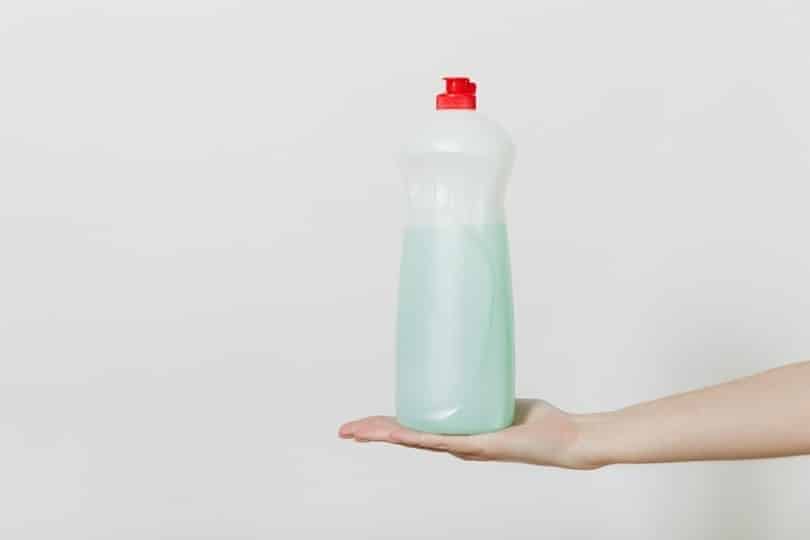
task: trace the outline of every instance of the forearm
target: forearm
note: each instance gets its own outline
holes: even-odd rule
[[[715,386],[636,405],[614,412],[576,417],[579,434],[575,447],[580,459],[589,467],[617,463],[641,463],[762,458],[804,454],[810,454],[810,361],[783,367]]]

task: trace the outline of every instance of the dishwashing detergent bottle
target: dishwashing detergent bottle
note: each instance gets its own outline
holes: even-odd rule
[[[407,217],[401,262],[397,338],[397,360],[396,407],[398,421],[406,427],[422,431],[447,434],[471,434],[499,430],[512,424],[514,412],[514,359],[512,294],[504,198],[513,159],[513,146],[505,130],[476,110],[476,84],[464,77],[447,77],[445,92],[436,97],[436,110],[427,124],[406,144],[400,162],[407,191]]]

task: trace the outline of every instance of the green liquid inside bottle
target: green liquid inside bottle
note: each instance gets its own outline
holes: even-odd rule
[[[400,423],[415,430],[448,434],[471,434],[500,430],[512,424],[514,412],[514,368],[513,311],[507,233],[505,223],[473,225],[466,224],[410,226],[405,232],[400,277],[397,347],[397,416]]]

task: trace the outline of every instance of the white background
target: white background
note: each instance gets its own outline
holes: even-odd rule
[[[393,159],[399,138],[420,114],[429,114],[443,74],[468,74],[480,83],[479,107],[510,129],[518,152],[508,200],[516,307],[518,392],[577,412],[610,409],[810,357],[810,215],[810,7],[804,2],[685,1],[681,2],[465,2],[5,1],[0,6],[0,536],[5,539],[506,538],[806,539],[810,533],[810,460],[801,458],[766,462],[612,467],[590,473],[464,461],[380,445],[358,445],[335,438],[341,421],[393,409],[393,337],[403,193]]]

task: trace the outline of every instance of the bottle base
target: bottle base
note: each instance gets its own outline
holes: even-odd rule
[[[398,415],[397,420],[400,425],[413,430],[423,432],[446,435],[472,435],[500,431],[509,427],[513,424],[513,415],[498,421],[484,422],[461,422],[455,421],[451,418],[434,419],[426,418],[415,419],[413,418],[406,418]]]

